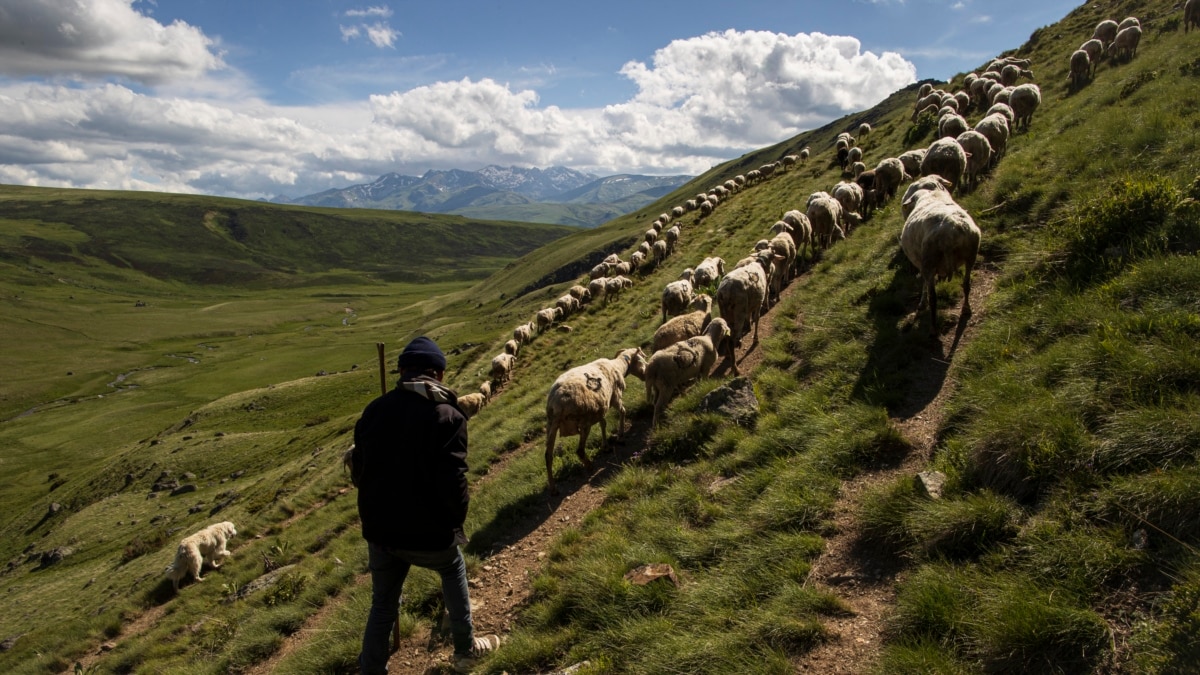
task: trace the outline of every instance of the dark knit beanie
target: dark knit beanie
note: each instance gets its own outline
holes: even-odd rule
[[[428,370],[445,371],[447,363],[445,356],[436,343],[427,337],[421,336],[411,341],[404,349],[398,359],[398,365],[400,369],[421,371]]]

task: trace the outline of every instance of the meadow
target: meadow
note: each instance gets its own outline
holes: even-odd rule
[[[958,197],[985,233],[978,275],[989,287],[968,340],[959,343],[959,280],[938,284],[941,342],[927,339],[928,315],[915,312],[919,286],[896,241],[903,219],[894,199],[836,246],[808,261],[777,311],[752,382],[762,409],[753,427],[695,410],[702,396],[727,382],[725,376],[697,383],[668,409],[666,424],[651,432],[641,383],[631,379],[624,399],[638,430],[622,469],[603,478],[604,504],[563,531],[531,578],[532,598],[518,613],[507,645],[485,665],[489,672],[543,672],[588,660],[590,672],[794,672],[837,637],[827,626],[856,611],[838,587],[813,582],[845,482],[914,461],[947,477],[942,499],[923,498],[908,472],[874,486],[853,515],[863,548],[896,560],[895,597],[868,669],[883,673],[1090,672],[1187,673],[1200,658],[1200,481],[1197,333],[1200,328],[1200,138],[1200,59],[1171,2],[1084,4],[1012,53],[1030,59],[1044,98],[1029,128],[1010,139],[1008,153],[975,192]],[[451,352],[448,382],[462,392],[475,389],[513,327],[552,302],[608,252],[628,254],[655,215],[713,185],[808,146],[809,162],[735,195],[699,223],[687,217],[679,250],[611,304],[595,303],[523,350],[511,382],[472,422],[469,566],[475,574],[522,519],[548,503],[542,454],[545,390],[562,370],[650,340],[662,286],[708,255],[740,259],[781,214],[842,179],[832,154],[836,133],[870,122],[863,152],[875,161],[934,140],[927,121],[910,122],[916,84],[864,111],[715,168],[651,208],[560,238],[509,263],[481,282],[420,286],[341,282],[250,290],[226,285],[196,291],[109,264],[90,271],[89,301],[107,309],[65,331],[52,321],[74,289],[6,259],[5,299],[19,295],[52,306],[17,329],[44,331],[10,367],[28,382],[4,400],[4,522],[1,637],[18,636],[0,658],[7,672],[60,672],[108,639],[114,643],[89,665],[102,672],[252,672],[273,657],[277,672],[351,672],[370,593],[351,489],[338,461],[361,407],[379,390],[373,343],[387,342],[390,361],[409,336],[428,333]],[[217,573],[173,596],[161,575],[178,533],[221,518],[239,523],[238,554]],[[1067,58],[1100,19],[1139,15],[1145,33],[1136,58],[1102,63],[1094,80],[1076,91],[1067,86]],[[416,573],[406,589],[401,626],[408,637],[429,631],[440,615],[433,575]],[[943,392],[928,457],[903,430],[915,393]],[[645,563],[671,563],[682,583],[629,584],[624,574]],[[89,332],[116,346],[74,365],[37,357],[36,345],[63,360],[89,349]],[[582,478],[572,439],[560,442],[559,477]],[[269,569],[283,569],[283,581],[263,592],[242,592]],[[196,490],[171,496],[153,483],[186,475]],[[137,339],[119,329],[166,306]],[[122,373],[139,387],[112,394],[107,385]],[[33,257],[62,276],[79,268]],[[207,308],[219,330],[192,318]],[[276,652],[293,635],[304,636],[286,655]]]

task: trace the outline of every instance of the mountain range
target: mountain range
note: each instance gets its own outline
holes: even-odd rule
[[[371,182],[295,198],[279,197],[274,202],[312,206],[401,210],[464,215],[473,218],[546,223],[591,228],[648,205],[689,181],[691,176],[654,176],[623,174],[601,177],[564,167],[534,168],[488,166],[478,171],[452,170],[440,171],[430,170],[420,177],[388,173]]]

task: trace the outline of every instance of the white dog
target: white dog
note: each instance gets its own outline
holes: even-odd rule
[[[180,582],[190,573],[198,581],[202,581],[201,568],[206,562],[213,568],[219,568],[219,560],[232,555],[226,548],[227,540],[237,534],[233,523],[227,521],[208,526],[204,529],[181,540],[173,562],[166,569],[165,575],[172,580],[175,590],[178,591]]]

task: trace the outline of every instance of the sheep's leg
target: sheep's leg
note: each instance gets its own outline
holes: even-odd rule
[[[548,489],[551,494],[558,494],[554,481],[553,470],[554,451],[558,428],[553,422],[548,426],[545,456],[548,482]]]
[[[939,334],[937,316],[937,304],[935,284],[936,284],[936,276],[931,274],[927,282],[926,291],[930,308],[931,323],[930,326],[930,333],[932,337],[937,338]]]
[[[972,311],[970,305],[970,291],[971,285],[970,278],[973,265],[973,261],[967,261],[964,272],[963,285],[963,302],[961,311],[963,316],[970,316]]]
[[[579,443],[577,449],[577,455],[586,470],[589,474],[592,470],[592,465],[590,460],[587,455],[586,448],[587,437],[590,431],[591,425],[582,426],[579,436]],[[603,450],[603,436],[602,438],[602,452]],[[602,423],[602,434],[603,432],[603,421]]]

